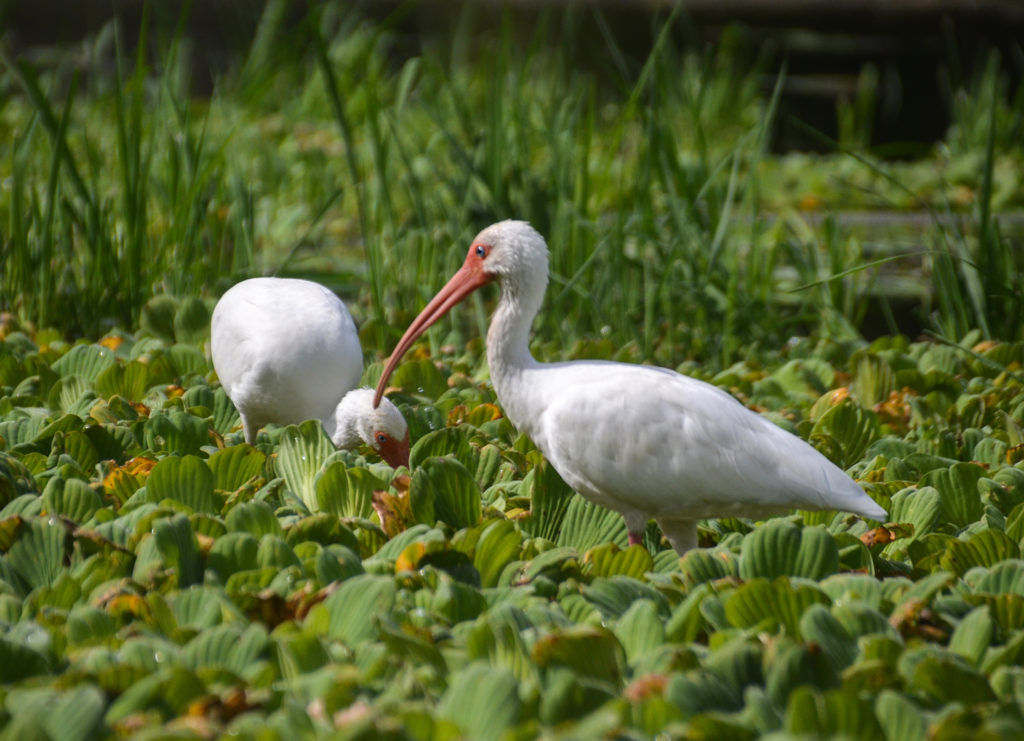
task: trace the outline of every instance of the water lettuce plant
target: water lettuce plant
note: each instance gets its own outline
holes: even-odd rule
[[[411,471],[394,471],[369,452],[335,452],[318,422],[266,429],[252,447],[243,442],[238,418],[195,342],[160,339],[145,331],[72,344],[6,321],[0,352],[0,713],[5,737],[197,736],[390,738],[689,737],[823,736],[906,738],[971,734],[1010,739],[1024,731],[1020,692],[1024,643],[1024,412],[1021,342],[912,343],[898,336],[866,344],[799,341],[764,363],[737,364],[709,379],[807,439],[849,471],[891,511],[891,522],[870,532],[860,519],[840,513],[794,513],[760,522],[737,518],[701,522],[699,547],[679,560],[651,523],[641,546],[628,547],[621,518],[576,496],[502,415],[474,350],[427,358],[424,348],[398,369],[392,396],[408,418],[414,442]],[[192,330],[187,309],[170,317],[183,333]]]
[[[848,110],[833,155],[772,154],[769,144],[784,75],[759,90],[757,69],[729,52],[686,53],[675,45],[678,16],[658,18],[649,55],[635,60],[605,33],[602,69],[573,64],[589,7],[542,13],[530,34],[484,28],[469,13],[446,43],[408,50],[390,22],[368,22],[345,4],[326,5],[289,27],[286,0],[271,0],[250,48],[216,76],[210,95],[193,96],[187,27],[143,23],[134,49],[114,23],[81,48],[90,62],[59,54],[53,64],[0,54],[0,316],[0,737],[13,739],[166,738],[526,739],[531,738],[1018,738],[1024,735],[1024,415],[1020,237],[1002,218],[1021,203],[1021,98],[997,59],[951,93],[954,126],[943,142],[911,161],[886,162],[871,151],[861,126],[866,97]],[[501,413],[481,355],[486,298],[431,332],[391,379],[414,442],[410,470],[395,472],[368,451],[336,452],[317,422],[265,430],[251,447],[204,354],[212,299],[237,279],[259,273],[315,275],[353,306],[371,359],[383,356],[479,226],[509,216],[531,219],[550,239],[555,262],[535,356],[654,360],[708,380],[807,440],[856,478],[892,515],[880,529],[840,513],[798,512],[764,521],[732,518],[701,522],[698,547],[679,560],[651,524],[640,546],[629,547],[621,518],[576,496]],[[834,210],[914,210],[910,228],[862,230]],[[914,297],[915,323],[935,336],[903,338],[889,282]],[[877,306],[888,334],[869,344],[856,329]]]

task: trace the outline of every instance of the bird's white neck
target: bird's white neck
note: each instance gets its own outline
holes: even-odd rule
[[[340,449],[351,449],[357,447],[362,441],[357,428],[357,420],[355,415],[348,412],[340,405],[322,420],[325,431],[336,447]]]
[[[323,418],[323,424],[326,432],[337,448],[344,449],[354,449],[364,442],[369,442],[372,433],[368,428],[372,423],[367,421],[371,411],[372,390],[359,388],[348,392],[328,415]]]
[[[530,418],[526,405],[536,396],[530,394],[525,376],[528,371],[541,365],[532,356],[529,349],[529,338],[532,322],[542,304],[547,278],[546,273],[533,281],[503,282],[498,306],[491,320],[487,338],[487,356],[492,382],[510,420],[524,432]]]

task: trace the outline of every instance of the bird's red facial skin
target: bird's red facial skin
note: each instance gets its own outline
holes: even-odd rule
[[[495,277],[484,270],[484,261],[489,253],[490,246],[477,243],[471,246],[463,265],[411,323],[393,351],[377,385],[373,405],[378,406],[391,374],[404,354],[411,346],[429,327],[440,319],[455,305],[464,299],[475,290],[491,281]]]
[[[465,264],[470,264],[471,260],[481,264],[488,256],[491,250],[491,246],[483,243],[474,243],[470,248],[466,259]]]
[[[374,437],[378,444],[378,449],[381,456],[388,464],[397,469],[401,466],[409,467],[409,458],[410,444],[408,432],[407,431],[404,439],[400,441],[384,432],[376,431]]]

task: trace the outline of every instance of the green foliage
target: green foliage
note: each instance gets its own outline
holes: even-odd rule
[[[472,526],[478,522],[481,514],[481,498],[479,488],[469,472],[459,461],[449,458],[428,458],[414,471],[409,491],[409,500],[414,520],[431,526],[437,521],[441,521],[456,529]]]
[[[920,737],[930,729],[1017,728],[1017,669],[1024,655],[1024,463],[1019,462],[1022,387],[1013,376],[945,346],[901,342],[861,352],[841,343],[794,344],[789,358],[766,358],[761,383],[745,387],[752,403],[789,418],[794,429],[838,452],[859,482],[891,512],[887,526],[868,532],[860,519],[845,513],[792,513],[758,522],[737,518],[700,523],[701,547],[679,559],[650,523],[642,545],[629,546],[621,517],[574,494],[548,463],[502,419],[489,385],[466,382],[462,355],[429,364],[443,382],[418,388],[406,413],[424,423],[413,437],[413,469],[407,479],[356,454],[335,452],[316,421],[270,431],[256,448],[222,436],[231,407],[214,412],[220,390],[208,386],[209,367],[178,340],[122,336],[119,343],[37,346],[29,334],[0,344],[10,378],[79,379],[75,398],[36,387],[0,396],[0,483],[5,502],[0,512],[0,661],[7,697],[38,698],[6,705],[10,727],[86,737],[144,727],[167,733],[189,715],[215,734],[241,729],[245,715],[293,735],[308,724],[328,735],[357,720],[378,734],[400,722],[417,733],[485,738],[572,730],[573,735],[707,734],[743,738],[776,733],[877,737],[884,732]],[[124,385],[99,382],[143,357],[149,378],[161,380],[127,403]],[[743,389],[744,371],[736,366],[716,380]],[[1019,345],[1005,342],[988,349],[995,357],[1018,357]],[[899,380],[876,385],[877,355]]]
[[[987,336],[1017,337],[1023,300],[1012,279],[1022,269],[1018,234],[1000,220],[1001,212],[1021,205],[1021,92],[1009,89],[1009,63],[993,54],[984,69],[948,92],[955,124],[942,144],[913,162],[880,160],[868,149],[878,70],[865,68],[854,100],[839,103],[839,150],[829,155],[772,154],[768,146],[786,76],[783,69],[769,95],[760,90],[769,50],[752,62],[737,52],[739,29],[730,29],[714,54],[685,50],[682,13],[660,17],[649,54],[636,60],[607,33],[596,42],[615,64],[590,65],[594,26],[607,27],[599,8],[551,10],[524,35],[514,22],[494,24],[469,12],[416,54],[388,23],[368,24],[356,8],[316,8],[294,27],[280,2],[269,2],[253,44],[216,76],[210,96],[194,101],[188,22],[166,18],[128,30],[114,22],[85,44],[89,58],[115,73],[78,75],[69,59],[35,65],[3,57],[10,92],[0,120],[9,155],[0,160],[4,270],[0,280],[5,305],[22,319],[91,336],[118,322],[167,341],[200,342],[207,333],[210,302],[235,277],[278,272],[319,274],[357,303],[366,339],[383,354],[406,318],[436,289],[478,228],[508,215],[530,220],[550,239],[555,286],[540,322],[546,335],[565,342],[606,334],[616,349],[667,362],[680,353],[725,366],[752,346],[775,347],[803,328],[846,333],[880,302],[883,318],[896,327],[890,301],[914,302],[921,322],[955,342],[976,326]],[[879,239],[878,228],[816,217],[839,210],[914,210],[927,216]],[[457,313],[430,334],[434,349],[482,328],[483,302],[470,315]],[[433,398],[442,379],[425,357],[398,373],[401,383]],[[127,399],[138,391],[145,369],[133,365],[102,381],[105,391],[123,383]],[[911,238],[925,246],[926,278],[901,244]],[[866,265],[867,251],[881,242],[886,253]]]
[[[296,494],[309,511],[319,511],[315,484],[323,464],[334,449],[319,420],[308,420],[300,425],[288,425],[283,432],[278,457],[274,466],[283,477],[287,486]]]
[[[945,151],[921,162],[876,164],[866,152],[871,72],[843,117],[842,143],[855,157],[770,156],[765,145],[778,100],[760,98],[755,75],[724,52],[701,57],[678,53],[669,21],[634,74],[621,49],[609,91],[594,73],[544,48],[573,42],[588,9],[545,15],[525,44],[510,29],[480,32],[482,55],[465,43],[477,29],[468,14],[452,48],[402,60],[390,30],[328,5],[292,29],[286,1],[269,1],[249,54],[204,103],[187,99],[187,38],[144,30],[130,60],[116,27],[96,39],[97,56],[110,44],[114,79],[92,74],[82,83],[4,59],[13,94],[0,111],[11,154],[0,163],[4,315],[0,319],[0,715],[5,737],[69,739],[126,736],[424,738],[1024,737],[1024,452],[1018,261],[996,213],[1016,203],[1020,100],[1003,102],[997,64],[955,100],[956,122]],[[238,443],[238,417],[202,352],[217,282],[268,270],[313,271],[349,295],[372,352],[384,352],[479,226],[509,214],[532,220],[551,241],[553,278],[535,349],[540,356],[711,361],[690,371],[713,381],[820,447],[890,511],[889,523],[873,530],[848,513],[792,513],[758,522],[738,517],[700,523],[700,547],[678,559],[652,522],[641,545],[628,546],[622,518],[577,496],[500,412],[478,341],[487,301],[442,323],[391,380],[413,436],[408,480],[353,453],[337,453],[316,421],[268,431],[257,447]],[[813,193],[824,206],[956,207],[963,187],[975,201],[958,221],[934,217],[918,239],[929,245],[936,344],[888,336],[868,345],[849,332],[873,294],[860,238],[829,220],[813,225],[792,208]],[[61,334],[92,336],[120,324],[97,342],[61,340]],[[923,172],[938,183],[909,190]],[[788,338],[809,329],[822,339]]]

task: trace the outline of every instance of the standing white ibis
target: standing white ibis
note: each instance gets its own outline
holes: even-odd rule
[[[587,499],[623,514],[631,544],[639,544],[648,519],[654,518],[679,555],[697,544],[696,520],[715,516],[763,516],[793,509],[844,510],[879,521],[887,515],[852,479],[808,444],[751,411],[717,387],[663,368],[602,361],[540,363],[531,356],[528,346],[530,326],[541,305],[548,276],[548,250],[543,237],[526,222],[508,220],[487,227],[473,240],[463,265],[414,320],[394,350],[377,387],[375,402],[380,400],[390,374],[412,343],[456,304],[476,289],[494,280],[500,284],[500,299],[487,335],[487,356],[492,382],[509,419],[531,439],[569,485]]]
[[[296,424],[307,419],[320,419],[333,443],[340,448],[354,448],[364,441],[394,467],[408,465],[409,439],[406,422],[394,404],[374,404],[372,388],[356,389],[362,374],[363,356],[355,325],[342,301],[324,286],[307,280],[265,277],[245,280],[230,288],[217,303],[212,316],[211,340],[213,365],[225,390],[240,413],[246,442],[254,443],[258,429],[269,423]]]

